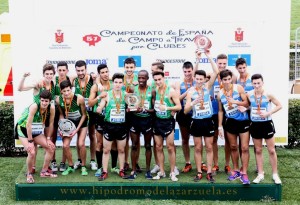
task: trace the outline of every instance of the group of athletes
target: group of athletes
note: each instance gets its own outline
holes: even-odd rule
[[[145,175],[146,179],[158,180],[166,176],[163,146],[165,139],[168,155],[168,160],[170,169],[169,176],[172,181],[178,181],[179,170],[176,166],[176,149],[174,141],[175,118],[178,123],[182,139],[182,147],[184,158],[186,163],[181,172],[186,174],[192,170],[189,140],[193,135],[194,145],[194,161],[196,168],[195,182],[200,181],[205,171],[208,182],[215,183],[214,175],[220,171],[218,156],[218,137],[225,139],[225,165],[224,170],[228,175],[229,182],[239,178],[243,184],[251,184],[247,174],[249,159],[249,149],[250,133],[253,140],[257,171],[258,175],[252,183],[260,183],[264,178],[262,148],[264,139],[267,145],[272,171],[272,178],[276,184],[281,184],[277,169],[277,159],[274,136],[275,130],[271,115],[281,109],[281,103],[271,94],[263,89],[263,77],[259,74],[250,75],[247,70],[247,64],[244,58],[238,58],[235,63],[239,76],[235,76],[227,67],[227,57],[224,53],[217,56],[216,62],[211,58],[209,50],[204,53],[196,51],[196,63],[195,67],[191,62],[184,62],[182,68],[184,78],[183,82],[169,82],[164,75],[164,63],[156,62],[151,65],[151,74],[154,81],[149,82],[149,74],[147,70],[141,70],[135,75],[136,61],[132,58],[127,58],[124,62],[124,73],[114,73],[110,79],[108,66],[104,64],[98,65],[97,74],[93,73],[88,74],[85,61],[80,60],[75,63],[76,76],[68,76],[69,69],[66,62],[59,62],[56,69],[52,64],[45,64],[43,68],[43,78],[35,83],[24,82],[31,73],[25,73],[19,85],[18,91],[33,90],[33,103],[24,110],[16,125],[16,132],[28,155],[26,162],[27,166],[26,183],[34,183],[33,175],[35,171],[37,145],[43,147],[45,151],[43,167],[40,172],[40,177],[57,177],[57,172],[61,171],[63,176],[73,173],[76,169],[80,169],[83,176],[88,175],[86,146],[85,140],[88,135],[90,142],[90,161],[89,168],[94,171],[99,181],[107,179],[109,174],[109,159],[111,155],[111,172],[116,172],[119,176],[133,181],[142,171],[139,165],[140,145],[140,136],[143,135],[144,139],[146,166]],[[60,119],[69,119],[75,124],[76,129],[66,136],[58,127]],[[62,159],[59,166],[56,161],[55,148],[58,133],[62,137],[63,147]],[[209,75],[203,70],[198,70],[198,64],[202,55],[206,55],[211,65],[212,71]],[[78,159],[74,164],[72,159],[71,140],[77,133],[76,147]],[[138,97],[138,104],[128,106],[126,98],[133,93]],[[125,174],[129,169],[129,138],[131,142],[131,173]],[[153,138],[154,169],[150,168],[152,153],[151,142]],[[203,163],[203,145],[206,151],[206,163]],[[230,156],[234,167],[230,167]],[[239,157],[242,161],[239,168]]]

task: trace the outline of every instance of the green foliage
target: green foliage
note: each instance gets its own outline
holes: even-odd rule
[[[20,148],[16,148],[15,146],[14,129],[14,117],[13,104],[5,102],[6,103],[0,103],[0,123],[1,127],[0,138],[0,155],[3,156],[13,156],[19,154],[23,154],[22,150],[24,149]]]
[[[300,147],[300,99],[290,99],[289,102],[289,112],[288,137],[288,148]]]

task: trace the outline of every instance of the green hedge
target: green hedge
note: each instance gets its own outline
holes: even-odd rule
[[[17,148],[15,147],[14,128],[14,113],[13,104],[11,103],[3,102],[5,103],[0,103],[0,123],[1,127],[0,138],[0,155],[3,156],[9,156],[24,155],[25,153],[23,148]]]
[[[300,147],[300,99],[290,99],[289,102],[289,114],[288,133],[288,148],[291,148]]]

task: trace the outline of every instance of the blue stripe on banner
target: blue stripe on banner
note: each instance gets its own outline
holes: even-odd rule
[[[123,69],[124,65],[124,62],[126,58],[132,57],[136,62],[136,67],[141,67],[141,56],[119,56],[118,59],[118,67],[122,67]]]
[[[228,66],[235,66],[235,63],[238,58],[244,58],[246,61],[247,62],[247,66],[251,66],[251,54],[228,54]]]

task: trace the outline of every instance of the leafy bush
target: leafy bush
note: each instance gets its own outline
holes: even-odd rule
[[[17,148],[15,147],[14,128],[14,115],[13,104],[5,102],[6,103],[0,103],[0,123],[1,127],[0,138],[0,155],[3,156],[9,156],[24,155],[24,153],[23,148]]]
[[[300,147],[300,99],[290,99],[289,102],[289,116],[288,135],[288,148]]]

